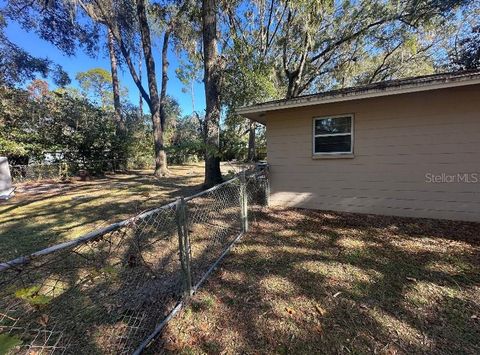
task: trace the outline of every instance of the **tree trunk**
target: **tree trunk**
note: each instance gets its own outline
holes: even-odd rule
[[[285,71],[285,75],[286,75],[288,81],[287,90],[285,96],[286,100],[287,99],[295,98],[301,94],[301,82],[303,71],[303,67],[300,67],[293,71]]]
[[[292,75],[289,75],[288,78],[288,83],[286,95],[285,99],[290,99],[296,96],[295,94],[296,88],[295,83],[296,79],[297,78]]]
[[[284,98],[289,99],[294,98],[300,95],[300,83],[301,79],[299,70],[295,70],[297,71],[291,72],[288,76],[288,83],[286,97]]]
[[[254,121],[250,120],[249,134],[248,149],[248,161],[252,163],[255,159],[256,153],[256,147],[255,143],[256,135],[256,124]]]
[[[168,49],[170,33],[170,29],[167,29],[164,34],[162,50],[162,77],[161,82],[160,105],[161,105],[160,112],[160,116],[161,120],[162,130],[165,130],[166,114],[166,110],[167,98],[166,94],[168,79],[168,68],[169,64],[167,54],[168,56]]]
[[[118,63],[114,46],[114,38],[113,34],[109,28],[108,33],[108,46],[111,65],[112,86],[113,92],[113,102],[114,106],[115,118],[117,125],[122,132],[125,128],[124,123],[122,119],[121,107],[120,98],[120,88],[118,76]]]
[[[116,133],[118,144],[116,157],[120,160],[119,164],[122,169],[126,169],[125,161],[127,156],[125,149],[125,145],[123,143],[126,136],[126,129],[125,124],[122,118],[121,106],[120,97],[120,86],[118,76],[118,63],[115,50],[114,43],[114,36],[111,30],[108,27],[107,37],[107,41],[109,52],[110,61],[111,67],[112,87],[113,95],[114,115],[114,119],[116,124]]]
[[[219,147],[219,137],[220,103],[219,92],[220,74],[218,69],[217,34],[217,30],[215,0],[203,0],[202,7],[203,33],[204,74],[204,80],[206,103],[206,112],[204,124],[205,142],[205,174],[204,187],[208,188],[222,181],[222,177],[220,168]]]
[[[142,118],[143,118],[143,100],[141,92],[139,95],[139,117]],[[139,57],[138,70],[138,74],[140,82],[141,82],[142,78],[142,58],[140,53]],[[143,122],[143,119],[142,120]]]
[[[139,22],[143,50],[146,66],[146,71],[149,89],[150,103],[149,105],[152,119],[155,153],[155,170],[154,175],[158,177],[164,176],[168,173],[167,166],[167,159],[164,144],[164,139],[161,121],[160,112],[161,107],[158,93],[158,89],[156,79],[155,64],[152,52],[150,33],[146,12],[145,0],[137,0],[137,14]]]

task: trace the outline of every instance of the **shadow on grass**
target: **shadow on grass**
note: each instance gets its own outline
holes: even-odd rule
[[[293,210],[273,210],[265,214],[253,230],[224,262],[221,268],[208,282],[206,287],[193,299],[194,303],[207,303],[207,307],[190,307],[172,321],[155,349],[159,351],[181,352],[292,353],[452,353],[480,353],[480,224],[329,212]]]
[[[0,263],[79,236],[112,223],[126,219],[146,210],[161,206],[181,196],[188,196],[200,190],[202,178],[200,166],[180,166],[173,168],[175,175],[162,179],[156,179],[148,171],[131,171],[124,174],[108,175],[102,178],[85,182],[78,182],[70,184],[52,184],[52,190],[38,194],[26,192],[18,195],[12,199],[0,205]]]
[[[180,269],[176,206],[170,206],[133,220],[123,227],[105,234],[80,245],[35,258],[24,264],[12,267],[0,274],[0,331],[21,341],[17,353],[29,353],[33,349],[40,352],[95,353],[131,353],[152,332],[155,327],[172,309],[184,291]],[[219,256],[225,248],[239,233],[239,185],[227,184],[214,192],[210,192],[187,202],[189,218],[188,230],[191,236],[193,278],[195,283]]]
[[[163,210],[146,220],[135,221],[120,229],[86,243],[37,258],[25,264],[0,273],[0,332],[16,337],[21,343],[18,353],[44,352],[61,353],[130,353],[153,329],[156,324],[172,309],[182,290],[178,257],[177,252],[178,248],[174,210]]]

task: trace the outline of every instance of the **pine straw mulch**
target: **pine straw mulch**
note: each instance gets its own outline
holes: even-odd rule
[[[160,340],[150,347],[150,352],[193,353],[330,353],[335,354],[364,353],[397,354],[426,353],[447,354],[480,354],[480,224],[472,223],[290,209],[265,211],[260,222],[252,225],[252,230],[232,252],[185,309],[171,321]]]

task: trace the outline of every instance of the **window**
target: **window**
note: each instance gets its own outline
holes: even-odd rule
[[[346,115],[344,116],[339,116],[316,118],[314,119],[313,136],[313,153],[318,155],[327,154],[353,154],[353,115]]]

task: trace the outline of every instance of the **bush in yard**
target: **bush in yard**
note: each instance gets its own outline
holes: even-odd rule
[[[0,155],[6,155],[11,161],[20,163],[43,162],[46,157],[50,155],[50,161],[60,160],[69,164],[71,170],[86,169],[91,173],[96,174],[111,169],[111,161],[116,157],[114,152],[121,151],[123,142],[116,138],[115,124],[109,110],[100,108],[70,89],[61,89],[54,91],[50,91],[46,82],[39,80],[35,80],[29,85],[27,90],[5,87],[0,88]]]

